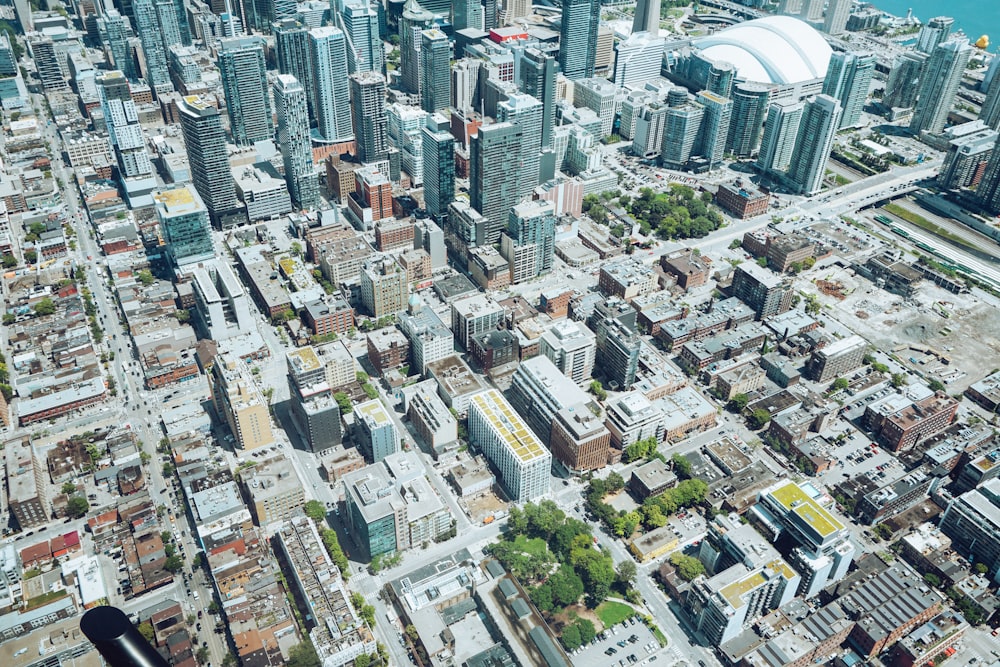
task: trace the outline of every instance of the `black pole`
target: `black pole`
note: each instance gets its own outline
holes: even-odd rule
[[[169,667],[167,662],[143,637],[120,609],[108,606],[100,606],[88,610],[83,616],[80,623],[81,630],[94,645],[105,660],[112,667]]]

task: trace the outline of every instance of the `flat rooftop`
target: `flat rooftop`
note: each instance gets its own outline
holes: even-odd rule
[[[471,404],[475,406],[493,426],[503,439],[506,445],[523,464],[545,456],[549,453],[530,429],[497,389],[489,389],[472,397]]]
[[[798,517],[823,538],[844,529],[844,525],[822,507],[799,486],[793,482],[788,482],[783,485],[770,491],[769,495],[773,498],[788,511]]]

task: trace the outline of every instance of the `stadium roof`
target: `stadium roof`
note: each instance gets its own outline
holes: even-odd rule
[[[781,84],[793,84],[825,77],[832,50],[818,31],[799,19],[785,16],[771,16],[734,25],[711,35],[693,40],[692,44],[700,50],[709,60],[731,62],[737,69],[737,77],[742,80],[764,83]]]

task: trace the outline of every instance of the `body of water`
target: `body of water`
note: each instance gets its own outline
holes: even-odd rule
[[[956,29],[961,28],[974,42],[981,34],[989,35],[991,44],[989,51],[995,52],[1000,43],[1000,3],[995,0],[951,0],[947,2],[943,0],[870,0],[878,9],[900,17],[905,17],[908,9],[912,9],[913,15],[925,23],[931,18],[944,15],[954,17]]]

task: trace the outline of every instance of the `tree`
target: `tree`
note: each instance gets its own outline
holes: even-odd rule
[[[588,644],[593,641],[596,635],[596,630],[593,623],[589,620],[584,618],[578,618],[575,623],[579,630],[582,644]]]
[[[607,492],[613,494],[623,490],[625,483],[623,478],[619,473],[612,471],[605,480]]]
[[[227,653],[222,662],[222,667],[236,667],[238,661],[236,657],[231,653]]]
[[[9,254],[4,254],[2,260],[3,268],[7,269],[16,267],[18,263],[14,255],[7,253]]]
[[[929,573],[924,573],[923,578],[926,583],[931,586],[935,588],[940,587],[941,581],[939,577],[932,573],[928,572]]]
[[[137,628],[140,634],[146,641],[151,643],[154,638],[154,629],[149,621],[145,621],[140,623]]]
[[[748,395],[744,393],[737,393],[732,396],[726,405],[726,409],[730,412],[736,414],[742,413],[749,401]]]
[[[756,263],[761,267],[762,267],[766,268],[768,264],[768,261],[766,257],[761,257],[757,258]]]
[[[574,651],[582,644],[579,628],[574,624],[564,627],[561,638],[563,644],[567,651]]]
[[[974,571],[978,574],[983,575],[987,573],[989,568],[985,563],[979,562],[974,565]]]
[[[940,380],[936,379],[932,379],[928,384],[928,388],[935,392],[942,392],[946,389],[944,384]]]
[[[747,422],[751,429],[756,430],[764,428],[771,421],[771,415],[765,408],[756,408],[748,417]]]
[[[206,664],[210,656],[208,646],[201,646],[196,653],[196,658],[200,664]]]
[[[900,388],[907,384],[905,374],[899,373],[895,373],[891,375],[890,384],[895,388]]]
[[[290,250],[293,256],[297,257],[301,257],[303,253],[302,245],[297,241],[293,241],[290,246]]]
[[[676,476],[683,480],[691,478],[691,473],[692,471],[691,464],[685,457],[678,453],[674,453],[671,459]]]
[[[80,518],[87,514],[89,507],[88,499],[78,495],[70,497],[67,503],[67,514],[73,518]]]
[[[152,273],[148,269],[143,269],[138,272],[136,277],[139,282],[144,286],[148,286],[154,283],[155,279]]]
[[[312,500],[305,502],[304,511],[307,517],[318,523],[326,517],[326,511],[324,505],[320,502],[316,500]]]
[[[33,249],[27,249],[24,253],[24,259],[27,264],[34,264],[37,259],[37,252]]]
[[[606,391],[603,387],[601,381],[594,379],[590,384],[589,388],[590,392],[594,394],[600,401],[606,400],[608,395]]]
[[[363,654],[354,659],[354,667],[369,667],[371,663],[371,659],[369,655]]]
[[[830,393],[844,390],[849,387],[849,382],[846,378],[842,377],[838,377],[830,386]]]
[[[298,644],[290,649],[289,654],[288,667],[321,667],[322,663],[311,641],[307,640]]]
[[[684,554],[678,551],[670,556],[669,561],[676,569],[679,576],[686,581],[692,581],[699,576],[705,573],[705,568],[699,559]]]
[[[40,300],[34,307],[34,311],[36,314],[41,316],[50,315],[54,313],[56,309],[54,302],[49,298],[47,297]]]
[[[333,397],[337,404],[341,414],[341,416],[349,414],[354,410],[349,396],[343,392],[334,392]]]
[[[630,560],[624,560],[619,563],[616,569],[618,583],[627,589],[634,583],[637,575],[637,568],[635,562],[629,559]]]
[[[4,325],[8,325],[13,324],[16,320],[16,316],[11,313],[4,313],[2,320]]]
[[[66,495],[73,494],[76,490],[76,485],[71,482],[65,482],[61,488],[61,492]]]
[[[184,561],[179,555],[173,554],[167,558],[164,564],[164,567],[167,571],[175,574],[181,571],[184,567]]]

